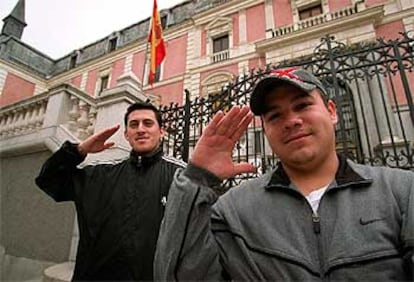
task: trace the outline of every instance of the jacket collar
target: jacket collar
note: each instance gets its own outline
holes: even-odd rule
[[[129,159],[135,166],[140,167],[146,167],[151,165],[161,159],[163,155],[163,150],[161,145],[160,145],[153,151],[149,153],[143,155],[136,152],[132,150],[130,153],[130,155]]]
[[[372,183],[372,179],[365,178],[356,172],[349,164],[347,159],[345,155],[338,155],[339,162],[339,166],[335,176],[336,188],[356,185],[359,186],[366,186]],[[283,187],[287,188],[290,186],[291,182],[282,165],[279,161],[276,168],[273,172],[269,182],[265,187],[267,189],[273,187]]]

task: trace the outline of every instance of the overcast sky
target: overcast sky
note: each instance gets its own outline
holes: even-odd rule
[[[27,25],[24,30],[22,40],[47,55],[55,59],[63,56],[74,50],[107,36],[114,31],[120,30],[128,26],[151,16],[153,0],[26,0],[26,9],[25,18]],[[0,20],[4,19],[12,10],[19,0],[0,0]],[[157,0],[159,10],[171,7],[179,3],[184,2],[184,0]],[[2,20],[0,26],[4,26]]]

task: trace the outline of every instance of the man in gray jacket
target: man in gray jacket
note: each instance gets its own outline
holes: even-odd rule
[[[318,79],[305,70],[292,68],[272,71],[258,83],[252,94],[250,106],[252,112],[261,117],[265,134],[274,153],[280,158],[280,162],[274,170],[258,178],[245,182],[238,187],[232,189],[218,199],[213,190],[224,179],[243,173],[253,172],[255,168],[247,163],[234,163],[232,159],[232,149],[247,127],[253,117],[248,107],[234,107],[225,115],[219,111],[206,128],[197,144],[187,168],[177,173],[171,187],[158,242],[154,267],[155,280],[218,280],[227,279],[247,281],[319,281],[323,280],[386,281],[413,280],[414,214],[414,173],[410,171],[360,165],[337,155],[335,149],[335,127],[337,116],[335,104],[327,98],[326,90]]]

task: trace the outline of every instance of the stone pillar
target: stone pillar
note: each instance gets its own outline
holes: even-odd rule
[[[70,98],[67,92],[62,89],[53,94],[49,97],[48,102],[44,116],[43,124],[43,128],[60,125],[66,123],[68,118],[68,113],[70,110]]]

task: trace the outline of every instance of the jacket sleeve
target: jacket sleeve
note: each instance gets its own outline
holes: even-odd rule
[[[220,180],[207,171],[189,164],[186,169],[177,171],[169,193],[165,214],[161,225],[154,262],[154,277],[156,281],[177,281],[182,280],[186,281],[211,280],[215,281],[223,279],[222,270],[219,260],[219,250],[210,226],[211,207],[217,199],[216,195],[210,187],[220,184]]]
[[[404,171],[404,174],[399,176],[398,180],[405,191],[405,195],[402,196],[401,199],[403,203],[401,210],[402,210],[402,224],[401,235],[404,246],[403,245],[404,252],[404,256],[406,259],[409,270],[411,275],[411,279],[414,279],[414,173],[410,171]]]
[[[37,185],[41,189],[57,202],[74,200],[74,184],[76,175],[79,170],[75,167],[84,160],[84,157],[79,154],[77,150],[77,145],[66,141],[59,150],[54,153],[43,165],[39,174],[35,181]]]

